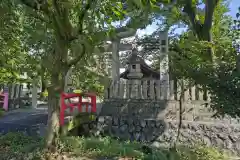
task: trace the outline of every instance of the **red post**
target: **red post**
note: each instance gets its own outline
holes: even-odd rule
[[[78,108],[79,112],[82,112],[82,97],[83,96],[79,95],[79,103]]]
[[[64,93],[61,93],[60,100],[61,107],[60,108],[60,124],[61,126],[64,125],[64,113],[66,108],[65,99]]]
[[[96,111],[96,95],[94,94],[88,94],[90,93],[82,94],[69,94],[61,93],[60,100],[60,105],[61,103],[60,110],[60,125],[64,125],[64,115],[65,111],[69,106],[72,113],[73,109],[73,107],[77,106],[80,113],[81,111],[82,113],[82,105],[85,104],[86,104],[86,112],[88,112],[88,106],[91,105],[91,112],[95,113]],[[77,104],[71,103],[68,105],[65,104],[65,100],[71,98],[75,98],[73,97],[77,97],[79,98],[79,102]],[[83,96],[89,97],[91,100],[91,102],[83,102],[82,99],[83,101]]]
[[[92,112],[96,113],[96,104],[97,106],[96,101],[96,95],[92,95],[91,100],[92,104],[91,111]]]

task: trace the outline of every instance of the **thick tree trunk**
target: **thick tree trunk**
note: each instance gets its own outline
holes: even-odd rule
[[[46,88],[46,85],[44,80],[42,78],[41,85],[42,86],[41,91],[42,93],[45,92]]]
[[[57,141],[59,137],[60,133],[59,115],[60,111],[60,95],[61,93],[64,89],[64,85],[65,81],[63,77],[58,74],[59,75],[52,76],[52,86],[48,88],[48,124],[46,139],[46,146],[48,149],[52,149],[56,147],[57,145]],[[66,72],[61,72],[64,73]]]
[[[59,100],[55,95],[49,94],[48,107],[48,126],[47,130],[46,145],[49,148],[56,145],[57,144],[56,139],[58,138],[59,134],[59,115],[60,109],[59,104]]]

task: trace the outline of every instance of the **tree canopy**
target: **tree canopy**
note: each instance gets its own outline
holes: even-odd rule
[[[157,31],[151,35],[138,40],[139,44],[143,47],[142,55],[154,61],[153,66],[158,69],[159,65],[158,36],[160,31],[169,30],[174,24],[182,24],[188,27],[187,31],[180,36],[170,35],[170,47],[171,71],[175,77],[187,79],[208,89],[212,95],[211,107],[216,110],[221,115],[228,114],[232,116],[240,116],[239,105],[239,82],[240,63],[239,52],[239,30],[240,26],[239,19],[240,15],[238,12],[235,20],[225,14],[228,10],[226,1],[222,0],[210,0],[206,1],[196,0],[174,0],[170,1],[164,0],[125,0],[123,1],[115,0],[15,0],[13,1],[0,1],[0,8],[1,15],[0,20],[0,46],[0,80],[5,82],[10,81],[17,81],[22,72],[27,72],[31,79],[36,80],[40,75],[47,84],[47,88],[49,97],[48,105],[49,113],[48,123],[47,146],[49,147],[55,144],[60,133],[59,120],[59,97],[55,96],[64,90],[65,82],[65,78],[70,68],[74,69],[72,76],[76,83],[74,84],[85,90],[89,90],[102,91],[102,84],[101,80],[105,75],[102,64],[104,65],[103,46],[106,41],[111,41],[135,35],[138,28],[144,28],[148,25],[157,20],[162,22]],[[204,4],[204,8],[199,6]]]

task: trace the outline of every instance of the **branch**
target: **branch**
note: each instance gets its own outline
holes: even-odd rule
[[[95,0],[88,0],[86,5],[84,6],[82,11],[81,12],[78,17],[79,24],[77,28],[77,33],[74,35],[73,35],[68,39],[70,42],[75,40],[78,39],[79,34],[82,34],[83,30],[83,25],[84,19],[87,13],[87,12],[91,7],[91,6]]]
[[[39,14],[33,11],[34,12],[29,13],[30,15],[39,20],[48,24],[49,23],[50,23],[49,19],[43,16],[42,16]]]
[[[196,6],[192,6],[194,5],[192,2],[192,0],[187,0],[186,3],[186,5],[184,7],[183,12],[185,12],[188,16],[190,20],[190,22],[193,27],[196,31],[202,27],[201,23],[197,16],[196,10]]]
[[[61,12],[59,6],[57,2],[57,0],[53,0],[53,5],[56,10],[56,12],[58,16],[61,16]]]
[[[53,19],[58,33],[61,37],[65,38],[67,37],[65,33],[64,32],[64,26],[62,25],[63,21],[63,15],[61,14],[60,7],[57,1],[58,0],[53,0],[53,6],[56,11],[57,12],[53,12]]]
[[[125,38],[132,36],[136,34],[138,28],[143,28],[149,23],[148,18],[149,18],[148,13],[144,12],[143,14],[141,13],[135,17],[132,17],[132,18],[125,27],[120,28],[116,30],[117,35],[115,36],[120,39]]]
[[[80,13],[78,18],[79,22],[78,33],[81,34],[83,29],[83,25],[84,17],[86,16],[87,12],[91,7],[91,4],[95,1],[93,0],[88,0],[81,13]]]
[[[219,1],[220,0],[207,0],[205,4],[205,18],[204,25],[204,29],[208,31],[211,29],[212,25],[213,16],[214,10],[217,5]]]
[[[137,29],[129,28],[124,32],[120,32],[115,36],[119,39],[130,37],[135,35],[137,31]]]
[[[114,34],[107,35],[108,32],[109,34],[109,31],[101,31],[93,33],[92,34],[92,35],[103,38],[102,39],[102,41],[110,41],[114,39],[119,39],[126,38],[132,36],[134,36],[136,33],[138,28],[143,28],[148,24],[149,24],[148,18],[148,14],[146,13],[145,15],[141,15],[134,17],[132,17],[130,21],[124,26],[119,28],[116,28]]]
[[[37,0],[39,1],[35,0],[20,0],[24,5],[28,6],[28,7],[38,11],[42,11],[47,14],[49,13],[47,1],[45,0]]]
[[[84,44],[82,45],[83,47],[82,52],[80,53],[81,54],[67,63],[68,67],[74,66],[75,65],[83,58],[86,53],[86,48]]]

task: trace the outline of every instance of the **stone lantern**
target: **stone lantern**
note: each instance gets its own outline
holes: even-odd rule
[[[129,56],[128,66],[129,73],[127,75],[128,79],[141,79],[143,77],[143,73],[141,71],[141,59],[138,57],[136,48],[135,47],[132,51],[132,53],[130,57]]]

